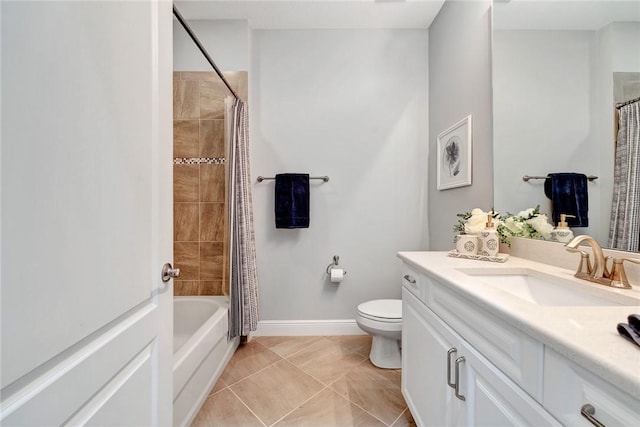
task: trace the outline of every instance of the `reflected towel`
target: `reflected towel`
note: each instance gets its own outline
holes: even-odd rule
[[[586,175],[574,173],[550,173],[546,179],[544,185],[545,195],[552,200],[552,219],[554,223],[559,223],[561,214],[573,215],[576,218],[567,218],[568,225],[571,227],[588,227],[588,200],[587,185],[588,181]]]
[[[284,173],[286,174],[277,174],[275,178],[275,218],[276,228],[284,228],[288,229],[303,228],[308,228],[310,221],[309,215],[310,209],[309,174]]]

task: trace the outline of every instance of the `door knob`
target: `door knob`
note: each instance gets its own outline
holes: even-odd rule
[[[180,269],[178,268],[173,268],[171,264],[172,263],[165,263],[163,266],[161,273],[162,281],[166,283],[167,282],[173,278],[175,278],[179,277],[180,273]]]

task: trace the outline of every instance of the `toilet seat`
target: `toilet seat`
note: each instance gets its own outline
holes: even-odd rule
[[[358,305],[357,310],[359,315],[365,318],[376,321],[387,323],[402,323],[402,300],[396,299],[383,299],[381,300],[374,300],[365,302]]]

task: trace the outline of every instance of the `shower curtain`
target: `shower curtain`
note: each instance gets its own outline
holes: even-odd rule
[[[226,98],[225,103],[226,130],[229,143],[228,163],[229,169],[228,189],[229,203],[229,223],[230,236],[229,243],[230,265],[230,300],[229,333],[231,338],[238,336],[247,336],[257,329],[258,313],[258,303],[256,257],[250,177],[249,152],[248,114],[246,103],[241,100],[233,98]]]
[[[613,201],[609,237],[609,246],[613,248],[630,251],[639,251],[640,233],[640,100],[620,108],[620,114],[615,161]]]

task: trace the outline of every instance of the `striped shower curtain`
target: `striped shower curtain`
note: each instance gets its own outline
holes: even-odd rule
[[[609,236],[609,246],[613,248],[630,251],[639,251],[640,235],[640,100],[620,108],[619,127],[615,159],[614,184],[612,211]]]
[[[231,338],[238,336],[247,336],[257,329],[258,313],[258,301],[256,259],[250,175],[249,156],[250,151],[249,146],[248,115],[246,103],[241,100],[228,97],[225,101],[226,113],[226,128],[229,145],[228,161],[229,169],[228,189],[230,238],[229,243],[230,267],[230,299],[229,334]]]

